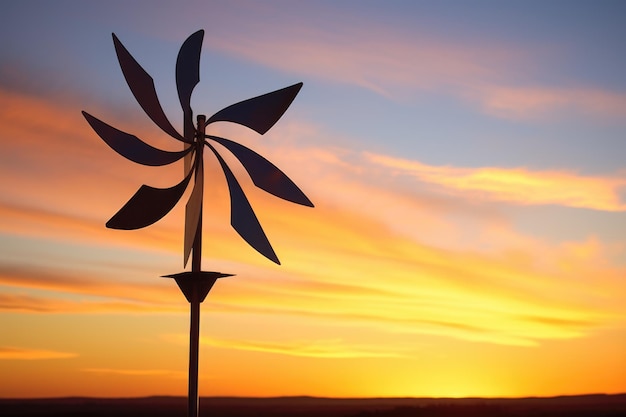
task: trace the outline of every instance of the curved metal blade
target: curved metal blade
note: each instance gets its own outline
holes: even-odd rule
[[[164,217],[176,204],[182,196],[190,180],[193,170],[178,184],[169,188],[161,189],[143,185],[140,188],[133,196],[106,224],[107,228],[127,230],[139,229],[150,225]]]
[[[160,166],[172,163],[183,157],[190,152],[190,148],[182,151],[176,152],[165,151],[154,147],[144,142],[135,136],[119,130],[113,127],[84,111],[83,110],[82,114],[95,132],[114,150],[121,155],[130,160],[137,163],[150,166]]]
[[[219,111],[207,120],[207,124],[218,121],[227,121],[237,123],[250,128],[261,134],[266,133],[281,117],[293,101],[303,85],[301,82],[291,86],[237,103],[227,107]]]
[[[202,209],[203,193],[203,182],[204,178],[203,161],[199,159],[196,162],[197,166],[192,193],[186,205],[185,218],[184,249],[184,267],[187,264],[195,239],[198,235],[198,228],[201,227],[200,221]],[[193,256],[200,256],[199,253]]]
[[[193,163],[193,155],[192,157],[193,152],[191,152],[192,146],[192,145],[188,143],[184,143],[183,146],[183,152],[187,152],[184,158],[184,164],[183,169],[184,167],[183,175],[185,175],[191,170]]]
[[[191,96],[193,90],[199,81],[199,74],[200,56],[204,34],[204,30],[199,30],[187,38],[181,47],[177,58],[176,67],[176,81],[179,99],[184,115],[184,135],[187,140],[193,141],[194,126],[193,123],[193,115],[190,104]]]
[[[242,164],[250,176],[254,184],[267,192],[285,200],[314,208],[313,204],[291,179],[286,176],[282,171],[266,159],[252,150],[240,144],[224,138],[213,136],[207,137],[219,143],[228,149]]]
[[[265,234],[256,216],[240,186],[230,169],[222,158],[212,146],[208,145],[217,158],[224,172],[228,185],[231,201],[231,225],[246,242],[261,254],[270,260],[280,265],[280,262]]]
[[[175,138],[182,141],[187,141],[184,137],[179,134],[166,117],[159,102],[156,92],[153,79],[137,62],[114,34],[112,34],[115,48],[119,63],[128,85],[136,99],[145,112],[153,121],[158,126],[166,133]]]
[[[187,38],[181,47],[177,58],[176,69],[176,80],[179,99],[183,111],[184,129],[184,136],[190,143],[194,141],[195,129],[193,121],[193,113],[190,103],[193,90],[199,81],[199,70],[200,56],[204,32],[203,30],[199,30]],[[188,173],[192,165],[191,153],[184,158],[184,174]],[[185,266],[187,261],[188,255],[187,249],[185,249]],[[185,150],[192,145],[185,143],[183,149]],[[187,236],[184,241],[187,242]]]

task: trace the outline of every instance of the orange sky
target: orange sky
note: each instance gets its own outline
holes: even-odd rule
[[[269,91],[303,78],[303,94],[264,138],[242,127],[217,122],[208,133],[234,139],[268,158],[290,176],[316,205],[314,209],[294,205],[257,190],[235,159],[227,157],[283,265],[277,267],[254,251],[230,228],[227,186],[216,160],[206,155],[203,263],[206,269],[236,274],[217,283],[203,305],[200,360],[200,394],[248,396],[534,396],[626,392],[626,229],[626,165],[605,160],[597,165],[593,147],[579,165],[567,159],[549,162],[546,155],[570,139],[559,123],[584,119],[597,140],[615,130],[624,134],[625,95],[588,82],[578,85],[502,86],[514,70],[538,67],[545,52],[507,44],[505,40],[476,42],[468,49],[457,36],[415,36],[377,21],[380,35],[354,39],[351,31],[324,31],[311,25],[287,23],[269,31],[248,22],[240,36],[221,37],[208,30],[204,54],[228,62],[214,71],[241,71],[239,59],[261,74],[259,83]],[[153,126],[127,92],[121,76],[108,80],[108,71],[119,71],[109,38],[100,57],[110,67],[91,74],[111,86],[110,96],[100,96],[107,87],[64,89],[62,85],[35,89],[17,69],[40,71],[15,58],[0,73],[0,397],[187,395],[188,305],[173,282],[159,277],[182,269],[183,203],[152,227],[130,232],[106,229],[103,225],[142,184],[165,188],[181,180],[182,167],[140,167],[109,149],[86,124],[80,112],[85,109],[122,130],[150,139],[152,145],[172,150],[177,146]],[[495,132],[504,123],[513,138],[522,132],[556,138],[524,163],[500,159],[494,137],[481,138],[493,148],[465,144],[462,131],[451,132],[449,142],[417,140],[394,113],[363,115],[363,132],[323,115],[333,110],[333,97],[315,91],[316,84],[359,106],[365,96],[407,111],[406,120],[422,118],[415,96],[426,95],[432,103],[453,98],[471,114],[459,113],[458,122]],[[173,70],[175,49],[188,34],[171,29],[157,35],[142,29],[153,49],[143,57],[153,65],[163,60]],[[226,82],[210,91],[223,105],[258,94],[244,82]],[[366,130],[388,129],[391,140],[368,141]],[[82,52],[76,31],[64,55]],[[347,24],[372,16],[339,14]],[[101,39],[110,35],[87,29],[85,39]],[[439,143],[451,157],[444,161],[431,143]],[[416,142],[405,150],[400,137]],[[225,5],[221,12],[239,22]],[[625,150],[607,147],[606,156]],[[229,85],[244,97],[230,96]],[[431,135],[445,135],[429,125]]]

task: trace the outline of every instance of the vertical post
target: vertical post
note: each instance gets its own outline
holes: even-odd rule
[[[198,378],[199,370],[199,340],[200,318],[200,289],[199,274],[201,270],[202,230],[202,207],[201,205],[198,224],[192,249],[192,272],[199,273],[194,282],[190,304],[190,336],[189,359],[189,367],[188,408],[188,417],[198,417],[199,403]],[[202,154],[204,147],[205,124],[206,118],[204,115],[198,115],[197,120],[197,135],[195,144],[198,155],[198,162],[196,168],[196,181],[198,173],[202,172],[201,165],[203,162]]]
[[[198,417],[199,401],[198,385],[199,363],[199,333],[200,307],[198,285],[193,285],[192,300],[190,303],[190,340],[189,363],[188,411],[188,417]]]

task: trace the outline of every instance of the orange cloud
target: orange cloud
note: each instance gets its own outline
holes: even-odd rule
[[[38,360],[59,359],[63,359],[76,357],[79,355],[75,353],[62,352],[42,349],[34,349],[5,346],[0,346],[0,360]]]
[[[587,116],[597,116],[609,118],[623,118],[626,114],[626,95],[596,88],[586,88],[516,87],[492,85],[492,86],[477,88],[475,92],[469,96],[479,101],[486,112],[495,116],[514,119],[533,119],[545,117],[549,115],[553,116],[559,112],[566,111],[572,111]]]
[[[567,293],[558,290],[562,283],[555,272],[549,274],[525,264],[510,263],[508,259],[431,248],[390,233],[379,223],[370,221],[365,230],[361,221],[321,209],[304,222],[295,218],[277,232],[277,241],[288,261],[281,270],[260,262],[237,265],[223,263],[218,269],[229,271],[231,267],[239,275],[218,284],[209,302],[213,311],[229,314],[264,315],[308,318],[329,325],[356,325],[369,327],[379,332],[401,332],[435,334],[469,340],[479,340],[503,344],[534,345],[536,340],[579,337],[597,327],[616,320],[621,307],[610,302],[611,295],[619,286],[618,279],[602,282],[601,276],[612,276],[595,268],[596,260],[581,255],[578,247],[565,247],[556,264],[569,266],[562,280],[571,279]],[[186,309],[174,285],[155,286],[153,278],[140,285],[125,281],[123,275],[112,280],[105,275],[75,276],[76,272],[60,271],[55,275],[32,269],[11,270],[4,266],[1,283],[17,288],[51,291],[47,297],[4,296],[2,302],[5,310],[39,312],[178,312]],[[576,271],[594,272],[597,277],[594,286],[605,289],[592,297],[586,285],[577,276]],[[99,298],[76,301],[60,298],[54,294],[82,294]],[[289,245],[290,234],[300,228],[308,239]],[[538,247],[528,255],[540,252],[546,257],[546,248]],[[325,239],[325,229],[334,236],[332,242]],[[319,272],[320,259],[328,267]],[[361,246],[356,249],[353,244],[358,238]]]
[[[179,311],[184,308],[179,304],[180,298],[173,281],[169,287],[165,279],[160,283],[154,283],[154,279],[140,284],[127,281],[122,278],[112,279],[105,275],[94,273],[87,274],[68,269],[59,269],[49,266],[47,271],[29,266],[20,266],[0,265],[0,284],[6,288],[0,299],[0,309],[5,311],[39,313],[61,313],[76,312],[91,313],[117,311],[140,312],[169,311]],[[38,289],[38,295],[28,294],[27,289]],[[66,298],[70,294],[81,295],[85,298]]]
[[[295,138],[302,136],[305,143],[320,134],[313,126],[292,123],[280,128],[260,142],[255,134],[232,135],[272,160],[301,186],[317,206],[314,211],[275,199],[255,188],[240,166],[228,158],[284,265],[279,270],[246,246],[229,226],[229,207],[223,175],[214,167],[212,187],[207,187],[204,258],[211,269],[239,274],[215,286],[212,308],[226,315],[266,315],[277,318],[301,317],[326,325],[360,325],[378,333],[429,334],[501,344],[534,345],[540,340],[582,337],[600,326],[619,322],[624,312],[613,296],[623,287],[614,277],[624,272],[618,267],[600,263],[605,250],[601,245],[593,258],[572,247],[560,247],[526,237],[511,229],[495,210],[482,208],[468,200],[467,193],[531,204],[591,205],[606,210],[622,209],[619,200],[615,201],[616,183],[566,174],[542,173],[497,169],[483,171],[460,168],[437,167],[371,154],[358,154],[345,149],[301,146]],[[21,236],[39,244],[55,241],[91,246],[96,251],[123,247],[126,253],[112,264],[81,259],[75,267],[52,267],[34,257],[28,266],[5,260],[0,280],[13,291],[3,299],[6,311],[82,311],[92,303],[95,311],[180,311],[185,308],[177,289],[154,281],[158,275],[174,272],[158,265],[164,255],[180,254],[182,242],[182,208],[149,229],[127,232],[106,230],[102,224],[139,185],[152,177],[106,148],[93,152],[114,159],[106,169],[97,161],[78,166],[69,161],[61,166],[41,160],[48,171],[45,182],[28,170],[30,150],[20,142],[7,147],[19,158],[26,158],[26,164],[8,164],[1,168],[20,185],[2,195],[0,231],[6,236]],[[396,186],[393,175],[398,172],[413,175],[454,193],[433,193],[432,187],[416,195]],[[51,160],[67,152],[62,138],[51,135],[44,149]],[[49,126],[81,146],[85,131]],[[72,107],[42,105],[41,110],[63,120]],[[593,204],[575,189],[567,196],[561,190],[573,184],[597,197]],[[597,277],[592,298],[582,271]],[[483,253],[477,249],[473,229],[481,230],[481,245],[491,248]],[[95,185],[106,192],[85,199],[83,193]],[[75,184],[74,177],[90,182],[91,187],[61,186],[64,182]],[[229,126],[213,126],[215,133],[230,137]],[[145,284],[125,279],[131,271],[133,277],[146,277]],[[28,129],[14,131],[28,144]],[[346,349],[363,347],[360,343],[346,340]],[[572,281],[567,292],[559,291],[567,280]],[[68,250],[65,261],[78,258]],[[142,259],[132,263],[125,257]],[[129,171],[138,177],[125,178]],[[465,246],[458,242],[467,235]]]
[[[178,308],[159,305],[135,303],[124,301],[97,301],[89,300],[77,301],[60,299],[60,294],[58,293],[46,297],[26,295],[0,295],[0,311],[11,313],[65,314],[71,313],[76,314],[121,313],[119,312],[132,313],[181,312],[186,310],[183,304]]]
[[[229,349],[269,353],[300,357],[323,358],[370,358],[399,357],[403,356],[394,351],[383,351],[379,345],[366,346],[350,343],[340,339],[306,340],[276,341],[271,342],[265,341],[221,339],[212,337],[200,337],[200,345]],[[188,335],[179,334],[162,335],[165,340],[178,344],[184,345],[188,343]]]
[[[80,113],[81,105],[69,99],[59,99],[54,102],[45,98],[7,91],[0,89],[0,140],[3,150],[0,160],[0,174],[4,180],[0,184],[4,201],[19,201],[21,206],[34,206],[52,211],[68,211],[87,218],[94,216],[101,218],[113,211],[123,198],[131,195],[140,184],[148,182],[157,187],[171,186],[171,180],[155,175],[155,171],[129,162],[109,148],[89,127]],[[161,147],[165,136],[146,123],[142,124],[129,118],[119,117],[124,128],[131,123],[146,133],[148,141]],[[171,172],[180,175],[182,168],[176,165],[158,173]],[[67,195],[76,196],[68,202]],[[112,191],[103,194],[103,188]],[[100,204],[93,204],[94,200]]]
[[[518,87],[519,79],[527,79],[528,75],[555,58],[542,49],[531,50],[496,42],[476,44],[467,42],[443,40],[424,33],[402,33],[393,28],[371,21],[366,24],[356,24],[348,28],[314,28],[305,25],[274,27],[271,34],[259,28],[257,36],[243,38],[236,35],[208,38],[205,42],[213,48],[280,70],[362,87],[393,98],[403,98],[417,90],[438,90],[479,104],[481,110],[496,117],[519,119],[542,118],[560,111],[569,111],[593,117],[623,119],[626,115],[626,95],[596,87],[578,86],[567,88],[536,85]]]
[[[438,185],[452,191],[470,193],[474,196],[526,205],[539,204],[552,204],[608,211],[626,211],[626,203],[621,201],[620,192],[626,185],[626,177],[587,177],[564,171],[533,171],[523,168],[512,169],[502,168],[460,168],[444,166],[430,166],[419,162],[369,153],[365,153],[365,157],[372,162],[392,169],[399,174],[414,176],[421,181]]]
[[[421,34],[407,37],[388,27],[381,27],[377,22],[368,22],[366,31],[356,25],[350,28],[329,32],[320,28],[304,27],[288,27],[288,35],[280,31],[280,27],[270,33],[263,31],[253,38],[232,36],[207,38],[206,43],[213,48],[248,59],[267,66],[291,72],[348,84],[354,84],[385,95],[401,96],[409,89],[428,89],[464,85],[496,76],[506,68],[512,68],[515,64],[522,65],[524,54],[494,43],[490,45],[461,44],[448,42]]]
[[[181,371],[177,371],[160,369],[124,369],[102,368],[85,368],[81,370],[84,372],[100,374],[107,374],[127,376],[139,376],[162,377],[168,377],[180,379],[188,377],[186,373]]]

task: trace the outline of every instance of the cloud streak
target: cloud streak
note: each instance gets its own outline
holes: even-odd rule
[[[39,360],[62,359],[72,358],[79,356],[76,353],[64,352],[42,349],[23,348],[10,346],[0,346],[0,360]]]
[[[533,171],[523,168],[514,169],[493,167],[473,168],[464,168],[445,166],[433,166],[414,161],[369,153],[365,153],[365,158],[371,162],[393,170],[396,174],[413,176],[420,181],[437,185],[454,192],[462,192],[488,199],[525,205],[550,204],[607,211],[626,211],[626,203],[621,200],[620,192],[626,188],[626,177],[598,177],[582,176],[572,172],[560,171]]]
[[[444,39],[440,36],[421,32],[403,32],[375,21],[355,21],[353,26],[337,28],[326,22],[324,27],[301,24],[283,24],[270,33],[259,27],[257,37],[244,37],[238,33],[206,39],[211,48],[280,70],[349,85],[356,85],[390,98],[403,100],[418,93],[436,91],[459,98],[469,104],[478,104],[477,110],[495,117],[510,119],[543,119],[556,116],[564,112],[604,119],[622,120],[626,115],[626,95],[597,86],[578,84],[566,87],[537,83],[528,83],[528,74],[541,74],[546,68],[561,65],[556,55],[547,48],[530,47],[526,45],[507,44],[502,41],[481,42]]]
[[[220,298],[214,308],[226,314],[268,314],[278,317],[307,317],[323,323],[366,326],[382,333],[430,334],[499,344],[536,345],[540,340],[579,338],[602,326],[620,321],[624,312],[611,295],[621,288],[616,278],[624,271],[603,262],[604,247],[599,245],[597,257],[588,257],[578,241],[567,247],[555,246],[523,235],[512,229],[495,209],[483,209],[474,197],[520,204],[552,204],[608,210],[623,210],[623,203],[616,198],[621,179],[590,178],[568,173],[520,170],[438,167],[376,154],[354,152],[347,149],[305,145],[321,134],[314,126],[296,123],[284,126],[281,137],[260,142],[250,133],[235,136],[271,160],[292,176],[317,205],[315,211],[292,206],[255,189],[239,165],[232,165],[279,254],[287,260],[280,271],[264,263],[228,226],[229,209],[225,185],[216,169],[216,183],[205,192],[211,203],[211,237],[203,247],[216,269],[237,272],[239,276],[219,286]],[[152,263],[157,255],[180,253],[181,210],[151,228],[130,233],[105,230],[101,222],[119,208],[119,200],[95,211],[79,189],[61,188],[29,202],[32,187],[41,181],[36,176],[24,175],[17,190],[0,205],[2,233],[40,241],[43,237],[102,247],[121,246],[131,253],[150,251]],[[114,268],[89,275],[67,268],[43,269],[35,265],[18,265],[8,262],[1,267],[0,282],[13,290],[0,300],[6,312],[181,312],[181,297],[175,289],[124,281],[124,262]],[[128,178],[96,163],[80,167],[69,164],[55,167],[42,160],[58,183],[77,177],[90,178],[100,186],[130,193],[137,189],[142,176]],[[54,135],[45,144],[46,159],[54,160],[66,153],[62,138]],[[58,115],[62,122],[73,109],[62,103],[39,103],[42,114]],[[78,141],[86,129],[72,130],[54,126],[54,116],[49,130]],[[409,176],[434,187],[400,187],[396,181],[398,174]],[[29,147],[18,141],[7,148],[20,158],[25,158]],[[481,230],[482,243],[492,248],[488,253],[477,250],[473,229]],[[25,172],[19,163],[2,167],[8,175]],[[591,296],[585,276],[595,276],[597,290]],[[364,354],[370,350],[349,343],[345,350]],[[332,355],[335,351],[327,346],[316,353]],[[15,130],[16,134],[27,142],[27,130]],[[97,154],[116,156],[104,146]],[[130,166],[119,157],[112,166]],[[154,265],[140,264],[134,268],[150,270]],[[216,134],[228,133],[226,127],[216,127]],[[571,281],[565,294],[561,289],[564,281]],[[315,354],[300,346],[300,353]],[[230,261],[237,252],[237,263]],[[465,235],[468,243],[460,245]]]
[[[270,33],[262,31],[254,38],[236,36],[208,38],[206,43],[211,47],[270,67],[366,88],[384,95],[398,95],[405,88],[416,89],[448,88],[452,85],[467,84],[497,76],[504,69],[523,62],[524,53],[495,43],[481,46],[454,43],[423,34],[419,36],[407,36],[375,22],[369,22],[365,25],[337,31],[328,31],[310,26],[282,27]]]
[[[597,118],[621,120],[626,114],[626,95],[598,88],[586,88],[578,86],[570,88],[560,88],[548,86],[540,86],[520,87],[505,85],[488,85],[476,88],[473,92],[467,92],[468,97],[479,102],[485,112],[494,116],[516,120],[557,118],[566,111],[579,116],[592,116]]]
[[[276,341],[242,340],[224,339],[205,337],[201,337],[200,345],[228,349],[232,349],[301,357],[332,359],[400,357],[404,356],[392,351],[384,351],[383,347],[375,345],[370,346],[359,344],[350,343],[340,339],[306,340]],[[181,334],[163,335],[164,339],[179,344],[186,344],[188,336]]]
[[[4,264],[0,266],[0,284],[11,290],[0,295],[0,310],[15,312],[40,313],[72,313],[131,312],[180,311],[181,307],[177,305],[178,298],[174,288],[169,289],[161,285],[151,285],[150,281],[140,284],[129,282],[125,280],[112,280],[105,276],[81,273],[71,270],[65,270],[49,267],[46,272],[37,268]],[[34,294],[27,293],[29,289],[38,291]]]
[[[186,377],[186,373],[179,371],[160,369],[127,369],[105,368],[85,368],[81,371],[96,374],[115,375],[137,377],[167,377],[181,379]]]

